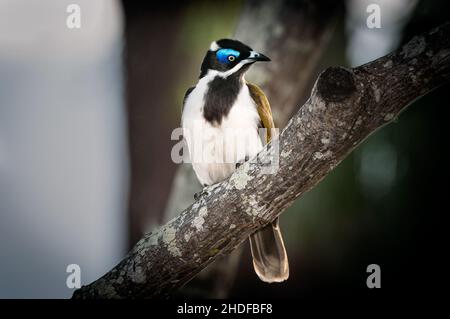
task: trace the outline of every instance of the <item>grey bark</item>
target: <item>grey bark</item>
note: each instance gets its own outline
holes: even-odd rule
[[[277,140],[280,147],[279,170],[274,174],[264,174],[262,165],[246,162],[227,180],[209,189],[207,194],[159,229],[144,236],[127,256],[113,269],[97,281],[76,291],[73,298],[124,298],[157,297],[169,295],[187,282],[219,256],[228,254],[246,240],[250,234],[275,219],[297,198],[312,188],[321,180],[370,134],[391,121],[414,100],[436,88],[450,79],[450,22],[423,35],[417,36],[400,49],[386,56],[356,68],[331,67],[322,72],[314,85],[310,98],[291,119],[284,131],[258,154],[261,159],[268,158]]]

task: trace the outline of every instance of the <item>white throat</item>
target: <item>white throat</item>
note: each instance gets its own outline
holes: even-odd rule
[[[231,69],[230,70],[219,72],[221,71],[216,71],[218,76],[223,77],[221,78],[226,78],[231,75],[235,73],[240,70],[243,66],[254,61],[249,59],[246,59],[241,61]]]

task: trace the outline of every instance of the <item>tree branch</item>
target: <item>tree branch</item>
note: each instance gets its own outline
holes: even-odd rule
[[[73,298],[124,298],[155,297],[168,295],[191,279],[202,269],[215,260],[219,254],[228,254],[247,239],[249,235],[281,214],[293,201],[318,183],[360,143],[372,132],[393,120],[407,105],[450,79],[450,22],[423,35],[415,37],[399,50],[372,62],[353,69],[339,67],[327,68],[317,79],[310,98],[290,121],[279,137],[280,153],[279,169],[276,174],[264,174],[260,164],[245,163],[227,180],[208,190],[210,192],[158,230],[146,235],[117,266],[97,281],[76,291]],[[268,157],[273,149],[273,140],[258,156],[263,159]]]

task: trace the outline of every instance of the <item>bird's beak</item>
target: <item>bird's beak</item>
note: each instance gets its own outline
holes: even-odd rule
[[[251,51],[249,56],[248,59],[254,61],[271,61],[271,59],[263,54],[262,53],[254,52],[256,51]]]

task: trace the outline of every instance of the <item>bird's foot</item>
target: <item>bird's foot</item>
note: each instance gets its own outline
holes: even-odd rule
[[[202,196],[203,194],[204,196],[204,191],[202,191],[204,190],[200,191],[194,194],[194,199],[195,201],[199,200]]]
[[[195,201],[199,200],[202,196],[207,195],[209,195],[209,193],[207,189],[208,187],[207,185],[203,185],[203,189],[200,191],[194,194],[194,199]]]
[[[249,160],[249,156],[245,156],[245,158],[244,159],[240,161],[235,164],[235,169],[237,169],[243,164]]]
[[[200,199],[201,197],[210,195],[214,189],[215,189],[221,184],[219,183],[215,183],[217,184],[207,185],[203,185],[204,187],[202,190],[194,194],[194,198],[196,201]]]

